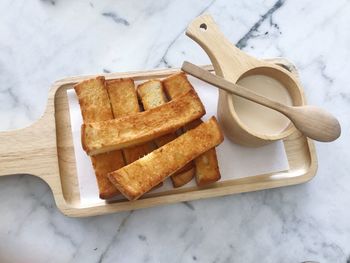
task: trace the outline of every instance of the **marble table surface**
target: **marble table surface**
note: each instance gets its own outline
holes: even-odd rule
[[[316,144],[319,162],[318,175],[310,182],[302,185],[177,204],[89,218],[68,218],[57,211],[51,192],[45,183],[29,175],[0,177],[0,262],[279,262],[301,262],[311,260],[321,262],[350,262],[350,86],[348,77],[350,73],[350,2],[346,0],[294,1],[289,0],[243,1],[206,0],[184,1],[130,1],[2,0],[0,4],[0,130],[6,130],[27,126],[39,117],[44,110],[49,87],[54,81],[67,76],[108,72],[118,72],[180,66],[184,58],[199,64],[209,63],[209,59],[197,45],[184,35],[185,26],[195,17],[205,12],[211,13],[229,39],[250,54],[263,58],[280,56],[287,57],[298,67],[309,103],[321,105],[331,111],[340,119],[343,130],[342,137],[334,143]]]

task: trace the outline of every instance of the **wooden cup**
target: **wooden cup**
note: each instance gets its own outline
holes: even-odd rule
[[[209,57],[214,67],[215,73],[231,82],[236,83],[242,78],[253,75],[264,75],[272,78],[280,82],[287,90],[292,99],[293,105],[298,106],[304,105],[303,92],[297,79],[287,70],[282,67],[266,61],[259,60],[241,51],[224,36],[210,15],[205,14],[198,17],[190,23],[185,34],[199,44],[205,51]],[[219,90],[218,111],[218,119],[227,137],[234,142],[245,146],[258,147],[286,137],[295,131],[295,128],[291,122],[284,130],[277,134],[270,134],[258,133],[250,129],[241,121],[237,115],[234,107],[232,95],[222,90]]]

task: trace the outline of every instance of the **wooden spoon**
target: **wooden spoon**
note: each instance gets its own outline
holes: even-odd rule
[[[185,61],[182,66],[182,70],[187,73],[206,82],[226,91],[264,106],[275,110],[281,113],[291,120],[295,127],[306,136],[312,139],[323,142],[328,142],[336,140],[341,135],[341,128],[337,119],[328,112],[321,108],[314,106],[288,106],[272,100],[266,97],[257,94],[239,85],[230,82],[221,77],[219,77],[189,62]]]

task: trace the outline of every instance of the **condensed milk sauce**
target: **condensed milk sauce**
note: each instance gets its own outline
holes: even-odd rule
[[[276,111],[232,94],[233,98],[233,105],[237,114],[237,115],[243,124],[252,131],[259,134],[267,134],[269,135],[278,134],[284,130],[290,123],[289,119],[280,113]],[[270,77],[263,75],[254,75],[245,77],[236,83],[258,94],[262,95],[271,99],[287,105],[292,105],[292,100],[286,88],[278,81]]]

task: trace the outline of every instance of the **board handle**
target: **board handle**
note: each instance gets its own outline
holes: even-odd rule
[[[32,130],[31,126],[25,128],[9,131],[0,132],[0,140],[1,144],[0,151],[0,176],[25,173],[29,173],[31,171],[26,168],[32,161],[33,152],[37,151],[40,147],[37,138],[33,138],[31,130]]]
[[[55,152],[56,149],[52,150],[52,147],[48,147],[51,136],[46,136],[42,133],[43,121],[43,118],[30,126],[20,129],[0,132],[0,176],[22,174],[30,174],[39,176],[50,167],[51,163],[47,163],[52,159],[53,156],[57,156]]]
[[[188,36],[200,45],[205,51],[209,57],[214,67],[216,74],[226,78],[231,81],[235,81],[245,72],[255,67],[263,65],[263,63],[243,52],[233,44],[224,36],[211,16],[207,14],[203,14],[192,21],[187,28],[186,35]],[[230,72],[230,76],[224,76],[225,72]]]

